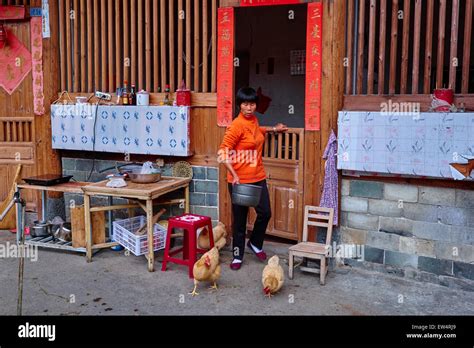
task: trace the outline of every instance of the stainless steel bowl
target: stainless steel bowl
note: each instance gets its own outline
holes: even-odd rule
[[[128,173],[130,180],[135,183],[147,184],[148,183],[153,183],[157,182],[161,180],[161,173],[148,174]]]

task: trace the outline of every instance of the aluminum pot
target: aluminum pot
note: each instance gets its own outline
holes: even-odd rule
[[[30,231],[31,238],[32,237],[44,237],[51,236],[52,226],[50,223],[44,223],[39,221],[35,221],[33,227]]]
[[[247,184],[235,184],[232,188],[232,203],[237,205],[244,206],[253,207],[257,206],[260,201],[261,196],[262,192],[262,187],[257,185]]]
[[[134,173],[132,172],[133,173],[128,173],[130,180],[135,183],[139,183],[144,184],[149,183],[153,183],[157,182],[161,180],[161,173],[145,174]]]

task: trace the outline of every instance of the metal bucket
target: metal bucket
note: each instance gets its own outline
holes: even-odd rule
[[[257,206],[260,201],[261,196],[262,192],[262,187],[257,185],[247,184],[235,184],[232,188],[232,203],[237,205],[244,206],[253,207]]]

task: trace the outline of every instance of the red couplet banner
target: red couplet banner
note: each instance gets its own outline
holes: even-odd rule
[[[323,10],[322,3],[308,3],[306,59],[306,81],[305,104],[305,129],[312,131],[320,131],[321,103],[322,71],[322,20]]]
[[[217,117],[219,126],[227,126],[231,124],[233,112],[232,107],[233,96],[234,74],[233,68],[234,60],[234,9],[229,7],[227,8],[218,8],[218,47],[217,52],[218,56],[217,79]]]
[[[248,6],[257,6],[276,5],[297,4],[301,2],[298,0],[241,0],[239,5],[243,7]]]

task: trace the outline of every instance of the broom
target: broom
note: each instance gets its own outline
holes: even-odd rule
[[[20,163],[17,167],[16,174],[13,181],[12,186],[7,196],[4,201],[0,203],[0,212],[4,212],[12,200],[14,196],[16,188],[15,187],[19,180],[22,167]],[[4,230],[11,229],[15,228],[16,224],[16,216],[15,209],[11,209],[13,210],[7,214],[4,219],[0,221],[0,230]]]

